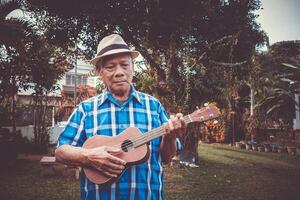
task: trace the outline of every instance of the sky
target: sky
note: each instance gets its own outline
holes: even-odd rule
[[[279,41],[296,40],[300,40],[300,0],[261,0],[263,9],[258,12],[259,16],[257,20],[261,25],[263,30],[268,34],[269,38],[270,45],[274,44],[274,43]]]

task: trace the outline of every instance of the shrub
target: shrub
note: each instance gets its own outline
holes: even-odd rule
[[[15,135],[5,128],[0,128],[0,155],[1,163],[2,163],[0,166],[3,167],[7,167],[14,163],[16,161],[18,154],[18,146],[16,142]]]
[[[214,120],[210,120],[206,122],[205,121],[205,125],[202,130],[205,137],[205,140],[208,142],[224,142],[225,140],[225,131],[224,124],[221,122],[217,122],[216,124]]]

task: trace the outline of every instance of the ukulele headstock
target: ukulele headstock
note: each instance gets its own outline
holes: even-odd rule
[[[199,108],[197,106],[197,110],[196,110],[192,113],[189,115],[192,122],[201,122],[206,121],[212,119],[218,118],[220,115],[220,111],[214,103],[210,103],[204,106],[205,107]]]

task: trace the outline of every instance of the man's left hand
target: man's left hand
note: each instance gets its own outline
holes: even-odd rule
[[[166,129],[167,133],[172,137],[182,137],[183,135],[186,131],[186,124],[184,120],[183,115],[182,113],[178,113],[174,116],[175,115],[171,115],[169,120],[168,121],[168,127]]]

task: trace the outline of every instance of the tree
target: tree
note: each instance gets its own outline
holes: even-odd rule
[[[25,39],[33,34],[32,25],[26,21],[22,19],[14,18],[7,18],[7,15],[16,9],[22,8],[20,1],[13,1],[1,1],[0,4],[0,53],[1,57],[0,62],[0,104],[5,107],[9,101],[10,98],[11,102],[11,117],[13,128],[13,132],[17,131],[16,130],[15,119],[15,96],[18,90],[18,86],[25,88],[27,80],[28,75],[28,70],[27,66],[23,64],[27,58],[25,50],[26,46]]]
[[[48,103],[48,98],[50,93],[58,89],[58,86],[56,85],[57,81],[61,79],[63,75],[68,69],[70,65],[68,62],[65,62],[65,57],[60,53],[62,53],[61,49],[48,43],[42,36],[36,36],[37,38],[33,40],[35,43],[31,43],[32,47],[28,49],[28,54],[32,57],[32,61],[30,64],[31,67],[30,86],[34,91],[33,95],[34,99],[34,111],[35,115],[34,122],[34,135],[35,143],[39,149],[37,150],[43,151],[47,151],[48,138],[46,117],[50,110]]]
[[[121,34],[125,40],[141,52],[146,61],[148,67],[145,71],[148,75],[143,76],[145,82],[139,85],[145,86],[146,81],[154,85],[146,88],[161,100],[170,112],[191,112],[195,107],[213,99],[226,109],[226,121],[231,121],[229,113],[233,110],[232,99],[238,89],[236,85],[248,78],[251,65],[251,57],[256,45],[265,41],[265,37],[259,26],[255,21],[256,16],[253,12],[260,8],[260,0],[228,1],[227,5],[222,1],[217,0],[211,1],[193,1],[168,0],[152,1],[148,0],[136,1],[90,1],[86,2],[76,1],[45,1],[27,0],[27,8],[35,13],[34,15],[43,28],[50,30],[48,36],[55,41],[69,42],[69,38],[75,38],[76,44],[80,44],[88,58],[94,55],[99,39],[112,32]],[[154,82],[150,77],[154,77]]]
[[[1,55],[0,66],[0,102],[5,108],[5,105],[10,105],[11,109],[10,113],[12,120],[13,132],[17,131],[16,130],[15,115],[16,101],[15,97],[20,89],[27,90],[30,88],[34,90],[35,108],[35,116],[34,129],[35,143],[44,146],[47,137],[46,128],[47,95],[56,88],[55,85],[56,81],[60,78],[70,65],[67,61],[67,57],[62,48],[49,43],[42,34],[39,33],[31,23],[23,19],[15,18],[8,18],[5,16],[16,9],[23,9],[22,2],[18,1],[1,2],[0,7],[1,14],[0,23],[0,51]]]
[[[278,123],[280,119],[288,131],[292,129],[292,120],[295,114],[295,108],[299,107],[294,99],[294,94],[300,87],[299,79],[300,75],[300,62],[299,58],[300,52],[300,41],[287,41],[285,42],[278,42],[269,47],[268,52],[256,55],[256,63],[257,65],[254,76],[256,78],[252,80],[255,87],[255,97],[256,101],[255,108],[260,115],[264,116],[264,120],[260,120],[267,126],[267,121],[270,119]]]

